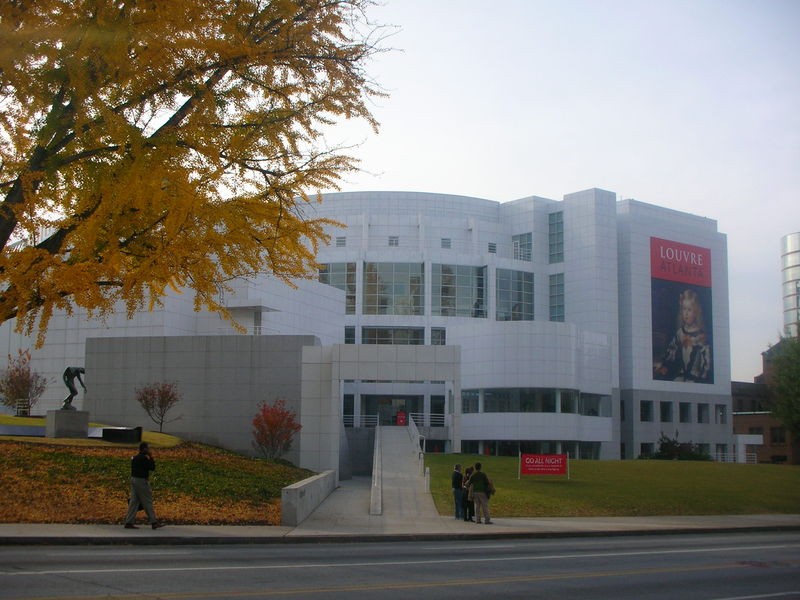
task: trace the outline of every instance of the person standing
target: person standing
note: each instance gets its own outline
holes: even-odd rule
[[[124,526],[127,529],[138,529],[134,522],[140,504],[144,509],[153,530],[164,526],[157,520],[152,499],[152,491],[149,481],[149,474],[156,469],[155,462],[147,442],[142,442],[139,446],[139,453],[131,459],[131,481],[130,500]]]
[[[455,464],[453,472],[451,476],[451,485],[453,494],[455,511],[455,519],[459,519],[463,518],[463,476],[461,472],[461,464]]]
[[[474,467],[470,466],[466,468],[464,473],[463,490],[463,511],[464,521],[470,521],[474,522],[474,517],[475,513],[474,508],[474,503],[470,495],[470,478],[474,471]]]
[[[482,463],[476,462],[474,466],[475,470],[470,479],[472,490],[473,498],[475,505],[476,521],[479,525],[483,516],[485,524],[492,524],[489,511],[488,498],[492,484],[489,478],[482,470]]]

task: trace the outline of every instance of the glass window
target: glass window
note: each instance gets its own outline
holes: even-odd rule
[[[441,248],[446,249],[450,249],[451,247],[451,239],[449,238],[441,238]]]
[[[697,423],[710,423],[709,416],[709,404],[705,403],[698,403],[697,408]]]
[[[388,245],[392,247],[396,247],[399,246],[399,237],[397,236],[389,236],[388,241]]]
[[[409,345],[424,345],[424,328],[401,328],[379,327],[362,327],[362,344],[386,344]]]
[[[526,261],[530,262],[532,259],[532,233],[525,233],[512,236],[512,243],[514,255],[514,259]]]
[[[337,236],[336,239],[336,247],[346,247],[346,237],[342,236]]]
[[[561,413],[569,413],[573,414],[578,412],[578,392],[571,390],[561,390],[560,397]]]
[[[580,393],[579,398],[579,414],[587,416],[602,416],[606,417],[611,416],[611,407],[610,396],[605,396],[597,394],[584,393]]]
[[[653,401],[647,400],[641,400],[640,403],[640,422],[653,422]]]
[[[462,413],[479,413],[479,390],[462,390]]]
[[[770,440],[771,444],[786,444],[786,431],[784,427],[770,427]]]
[[[431,345],[446,345],[446,328],[431,327]]]
[[[424,311],[424,264],[394,263],[368,263],[364,263],[363,306],[363,314],[372,315],[422,315]]]
[[[355,314],[356,310],[356,263],[330,263],[321,265],[319,271],[319,281],[342,290],[346,292],[346,314]]]
[[[497,250],[497,247],[496,242],[489,242],[488,245],[488,253],[496,254]]]
[[[432,264],[432,315],[437,316],[452,316],[482,318],[486,318],[485,301],[485,279],[486,267],[476,267],[460,265],[452,265]]]
[[[716,404],[715,407],[715,424],[727,424],[727,409],[726,405],[722,404]]]
[[[500,389],[484,390],[484,412],[488,413],[505,412],[520,412],[519,395],[515,393],[515,390]]]
[[[549,276],[549,321],[563,322],[565,319],[565,296],[564,273],[554,274]]]
[[[679,402],[679,417],[680,423],[692,423],[691,403],[687,402]]]
[[[505,269],[496,269],[496,321],[511,321],[534,320],[534,302],[533,298],[534,280],[534,273]]]
[[[649,457],[654,455],[655,451],[655,445],[652,443],[640,443],[640,455],[644,457]]]
[[[563,212],[557,212],[548,214],[549,263],[559,263],[564,261],[564,229]]]
[[[673,403],[669,401],[660,401],[660,422],[665,423],[671,423],[673,420]]]
[[[344,336],[345,344],[355,344],[355,326],[345,326],[345,334]]]

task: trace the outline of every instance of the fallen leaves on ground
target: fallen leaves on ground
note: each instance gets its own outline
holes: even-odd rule
[[[125,516],[129,494],[130,459],[137,451],[131,447],[93,447],[2,441],[0,445],[0,489],[4,490],[0,508],[0,523],[121,523]],[[185,443],[172,448],[154,449],[157,468],[151,479],[156,513],[159,519],[173,524],[240,524],[280,525],[280,488],[309,476],[310,472],[285,463],[249,458],[219,449],[197,444]],[[144,512],[139,512],[139,520],[146,521]]]

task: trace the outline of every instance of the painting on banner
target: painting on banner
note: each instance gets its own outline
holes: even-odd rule
[[[652,321],[653,380],[714,384],[714,373],[711,253],[709,249],[653,237],[650,240]]]

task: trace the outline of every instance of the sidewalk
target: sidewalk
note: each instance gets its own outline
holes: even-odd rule
[[[419,464],[404,429],[396,428],[383,438],[382,467],[382,515],[370,515],[371,477],[358,477],[340,482],[340,486],[298,527],[172,525],[156,530],[143,526],[136,530],[126,530],[120,525],[0,524],[0,545],[57,544],[205,544],[334,542],[514,538],[575,537],[585,536],[746,531],[800,531],[800,515],[662,516],[638,517],[542,518],[492,518],[493,525],[481,525],[437,514],[431,493],[426,492],[424,478],[419,472]]]

